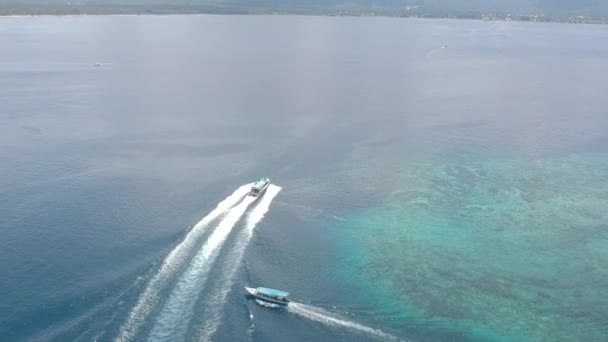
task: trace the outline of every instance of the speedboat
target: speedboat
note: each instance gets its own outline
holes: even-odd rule
[[[252,187],[249,193],[250,196],[257,197],[261,196],[266,190],[270,184],[270,182],[269,178],[262,178],[256,182]]]
[[[288,300],[289,293],[280,290],[263,287],[252,288],[250,287],[244,287],[248,294],[259,300],[270,303],[281,305],[287,305],[289,302],[289,298]]]

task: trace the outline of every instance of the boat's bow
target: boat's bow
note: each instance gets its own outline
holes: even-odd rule
[[[256,289],[254,288],[249,287],[245,287],[245,289],[248,293],[249,294],[253,296],[257,295],[256,294]]]

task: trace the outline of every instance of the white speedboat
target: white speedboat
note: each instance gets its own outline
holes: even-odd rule
[[[289,302],[289,298],[288,300],[289,293],[280,290],[263,287],[253,288],[249,287],[245,287],[245,289],[248,293],[248,294],[257,299],[266,302],[281,305],[287,305]]]
[[[250,196],[257,197],[261,196],[266,190],[270,184],[270,182],[269,178],[262,178],[256,182],[252,187],[249,193]]]

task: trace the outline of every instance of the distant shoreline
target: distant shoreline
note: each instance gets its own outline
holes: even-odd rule
[[[148,8],[143,8],[136,6],[130,7],[100,7],[88,8],[72,7],[58,8],[54,7],[40,8],[0,8],[0,18],[15,17],[68,16],[132,16],[155,15],[287,15],[338,17],[377,17],[423,19],[455,19],[489,21],[498,22],[502,21],[562,23],[571,24],[608,24],[608,18],[600,18],[580,16],[571,16],[567,17],[559,16],[485,13],[468,13],[443,15],[435,13],[415,13],[385,10],[373,11],[346,11],[300,10],[254,8],[200,7],[185,7],[174,8],[170,7]]]

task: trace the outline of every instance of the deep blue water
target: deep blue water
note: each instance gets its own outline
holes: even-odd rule
[[[272,16],[3,17],[0,21],[0,335],[2,340],[111,341],[122,335],[138,340],[163,335],[162,320],[186,326],[158,340],[198,340],[213,323],[213,341],[361,341],[394,337],[418,340],[477,340],[472,331],[492,331],[482,336],[506,340],[523,336],[501,325],[500,319],[482,320],[471,316],[443,317],[465,323],[448,327],[408,319],[412,309],[431,314],[423,299],[389,294],[403,289],[394,276],[351,266],[370,256],[357,242],[367,229],[351,222],[358,213],[380,207],[403,184],[403,170],[432,160],[459,164],[519,156],[528,160],[575,155],[602,161],[606,150],[608,94],[608,30],[605,26],[482,22],[474,21]],[[195,268],[196,256],[229,213],[204,228],[171,271],[162,273],[164,261],[194,230],[189,230],[237,188],[265,175],[282,188],[245,244],[238,238],[247,230],[247,215],[257,208],[251,204],[212,255]],[[263,285],[288,290],[296,302],[310,305],[298,312],[266,309],[243,297],[244,285]],[[135,318],[137,331],[123,335],[129,316],[160,273],[166,275],[145,314]],[[188,303],[179,316],[163,313],[172,297]],[[385,282],[394,283],[376,292],[369,288]],[[605,170],[597,168],[596,185]],[[221,289],[229,289],[225,297],[216,297]],[[397,256],[387,262],[402,265]],[[549,175],[539,171],[537,182]],[[234,269],[234,279],[225,278]]]

